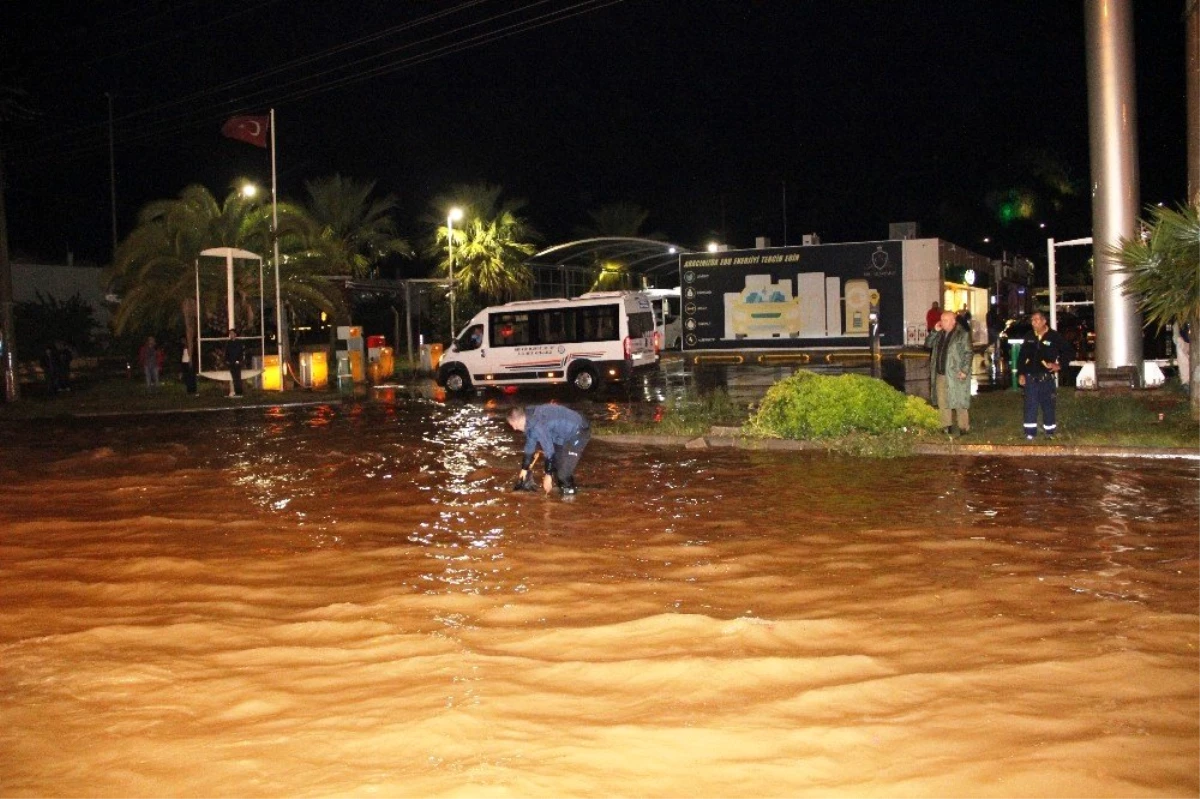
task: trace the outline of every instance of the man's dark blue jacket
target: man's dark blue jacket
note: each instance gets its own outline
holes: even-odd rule
[[[523,468],[527,469],[532,463],[537,447],[540,446],[547,463],[552,462],[557,450],[578,436],[581,431],[590,427],[587,421],[578,413],[564,406],[552,404],[526,406],[525,436],[526,440],[524,455]]]

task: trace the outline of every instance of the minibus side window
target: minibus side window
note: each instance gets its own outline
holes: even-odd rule
[[[618,330],[617,319],[617,306],[613,304],[596,306],[588,306],[577,309],[581,335],[578,337],[582,341],[610,341],[616,339]]]
[[[527,345],[531,343],[529,317],[527,312],[515,313],[509,313],[494,313],[490,315],[490,340],[494,347]]]
[[[575,318],[574,309],[554,309],[533,312],[538,333],[538,343],[545,344],[567,343],[576,341],[575,332]]]
[[[654,331],[655,327],[654,318],[651,312],[647,311],[645,312],[631,313],[628,318],[629,330],[629,336],[633,338],[638,338],[646,335]]]

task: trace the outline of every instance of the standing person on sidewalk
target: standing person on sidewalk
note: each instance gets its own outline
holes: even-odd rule
[[[188,339],[186,336],[181,339],[182,344],[180,364],[182,378],[185,385],[187,394],[192,395],[197,394],[196,371],[192,356]]]
[[[148,336],[139,350],[138,361],[143,370],[146,385],[147,389],[156,389],[159,385],[159,378],[162,361],[162,356],[154,336]]]
[[[228,338],[224,352],[226,366],[229,370],[231,378],[231,397],[240,397],[242,393],[242,381],[241,372],[245,355],[244,344],[238,339],[236,329],[231,328],[228,333]]]
[[[1018,382],[1024,389],[1024,433],[1027,441],[1033,441],[1037,434],[1039,409],[1042,415],[1042,428],[1046,437],[1052,439],[1057,432],[1056,415],[1056,393],[1059,371],[1074,358],[1073,348],[1063,336],[1050,328],[1045,314],[1039,311],[1032,314],[1030,320],[1034,336],[1024,341],[1018,355]]]
[[[957,324],[956,315],[948,310],[942,313],[933,330],[927,336],[925,347],[931,350],[930,366],[931,396],[939,410],[940,422],[945,433],[950,435],[956,414],[959,436],[966,436],[970,430],[969,412],[972,359],[973,355],[969,331]]]
[[[931,306],[926,314],[927,332],[933,331],[940,319],[941,313],[942,312],[938,301],[933,301]]]

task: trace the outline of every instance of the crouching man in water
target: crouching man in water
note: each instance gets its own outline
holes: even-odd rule
[[[508,413],[507,420],[512,429],[524,432],[526,441],[518,485],[525,485],[537,450],[541,448],[545,462],[545,474],[543,478],[543,489],[548,494],[556,484],[564,495],[574,494],[576,490],[573,475],[590,437],[590,425],[579,413],[560,405],[545,404],[514,408]]]

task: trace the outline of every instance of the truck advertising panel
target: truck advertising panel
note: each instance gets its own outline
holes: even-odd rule
[[[884,241],[690,254],[680,257],[681,314],[684,350],[869,346],[872,312],[877,313],[882,346],[903,345],[902,241]]]

